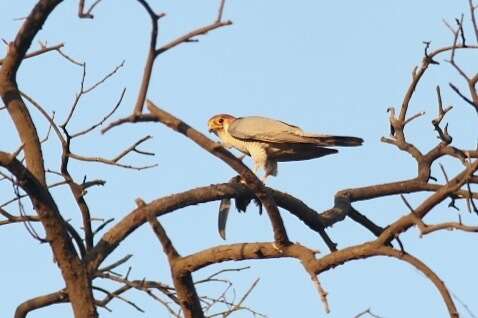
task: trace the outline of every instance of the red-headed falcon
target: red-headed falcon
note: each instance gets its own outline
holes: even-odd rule
[[[255,116],[243,117],[237,118],[227,114],[218,114],[209,119],[208,124],[209,131],[214,133],[220,138],[223,145],[227,148],[233,147],[246,155],[250,156],[255,163],[254,172],[258,172],[261,167],[265,172],[263,182],[270,175],[277,176],[277,162],[288,161],[296,161],[313,159],[338,152],[336,149],[331,149],[326,147],[343,146],[358,146],[362,144],[363,139],[357,137],[314,134],[305,132],[300,128],[281,121],[263,117]]]

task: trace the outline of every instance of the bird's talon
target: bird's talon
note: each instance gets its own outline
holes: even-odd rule
[[[283,251],[280,247],[281,246],[279,246],[274,242],[273,244],[272,242],[272,247],[280,253],[281,253],[282,255]]]

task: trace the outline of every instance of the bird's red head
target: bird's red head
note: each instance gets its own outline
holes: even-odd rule
[[[208,126],[209,132],[212,132],[217,134],[217,132],[224,130],[225,126],[227,129],[227,127],[230,123],[236,119],[234,116],[226,114],[219,114],[212,117],[208,120]]]

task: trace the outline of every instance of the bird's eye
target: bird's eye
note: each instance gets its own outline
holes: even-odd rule
[[[221,124],[223,124],[224,120],[225,119],[221,118],[217,121]]]

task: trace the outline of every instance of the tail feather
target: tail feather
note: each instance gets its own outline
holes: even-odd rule
[[[358,137],[346,136],[321,135],[316,135],[314,136],[310,136],[310,137],[314,142],[315,144],[323,146],[358,146],[362,145],[363,141],[363,139]]]

